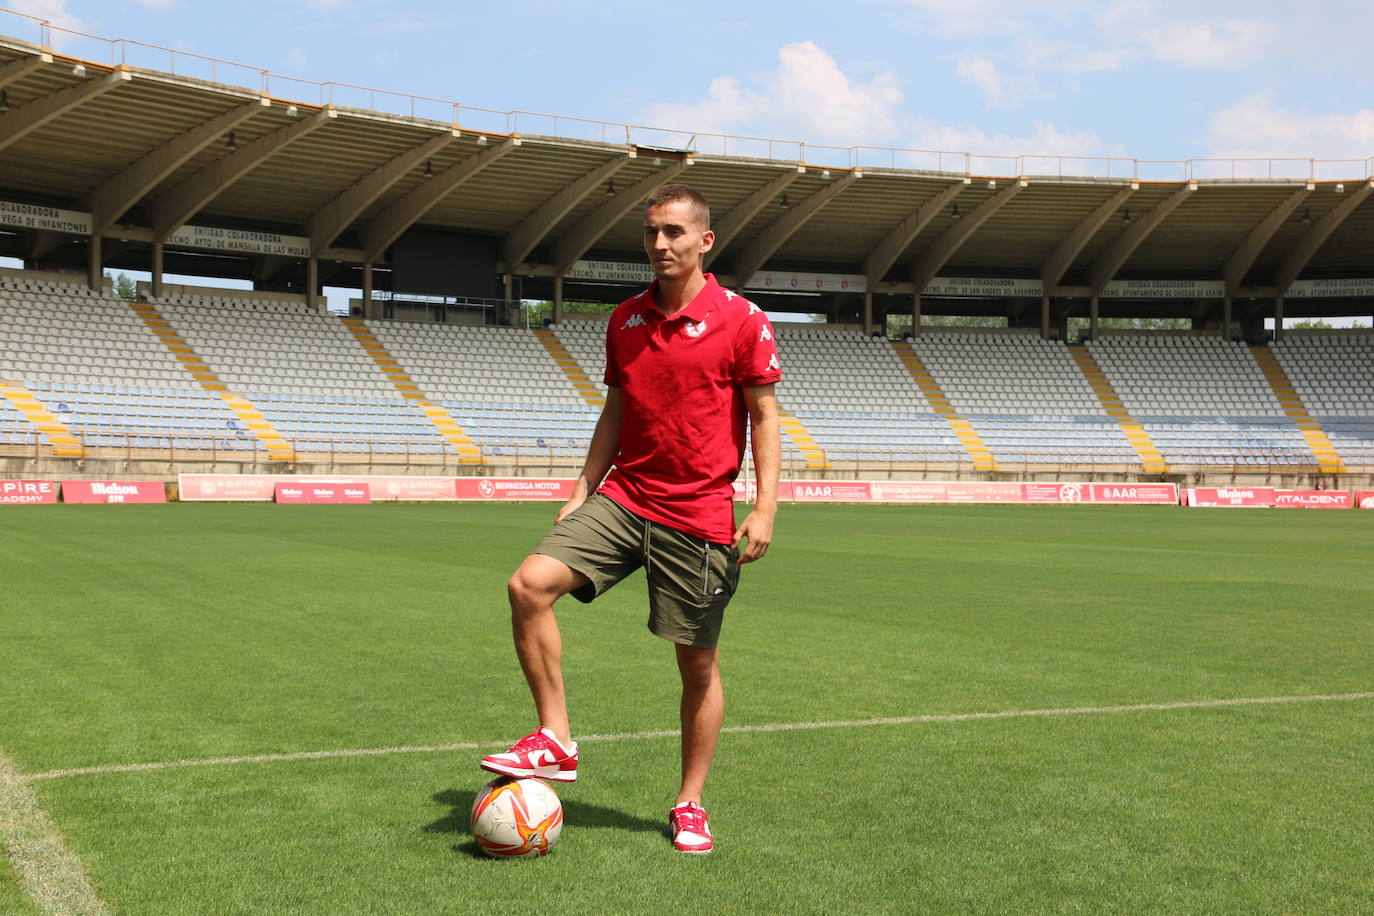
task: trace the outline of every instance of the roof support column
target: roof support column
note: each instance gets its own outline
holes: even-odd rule
[[[873,333],[873,316],[872,311],[873,299],[873,295],[871,291],[864,292],[863,311],[863,318],[864,336],[871,337]]]
[[[1100,311],[1100,297],[1098,293],[1094,292],[1090,297],[1089,304],[1089,339],[1095,341],[1098,336]]]
[[[554,325],[558,324],[562,321],[563,298],[563,276],[560,274],[554,277],[553,284],[554,297],[553,295],[551,320]]]
[[[1222,319],[1220,325],[1220,335],[1223,340],[1229,340],[1231,337],[1231,328],[1233,321],[1233,299],[1229,292],[1223,297],[1222,310]]]
[[[1041,303],[1040,336],[1047,341],[1050,337],[1050,321],[1051,299],[1048,287],[1042,290]]]
[[[98,293],[102,287],[102,273],[101,236],[93,235],[89,238],[88,257],[88,280],[90,289]]]
[[[164,252],[163,243],[155,241],[151,248],[151,295],[155,298],[161,298],[163,290]]]
[[[1284,296],[1280,294],[1275,296],[1274,303],[1274,319],[1275,323],[1273,335],[1274,342],[1280,342],[1284,336]]]
[[[362,318],[372,318],[372,300],[374,279],[372,262],[368,261],[362,265],[362,285],[361,289],[362,309]]]
[[[911,334],[913,338],[919,337],[921,333],[922,303],[921,292],[919,288],[913,293],[912,310],[912,317]]]
[[[307,259],[306,282],[306,303],[308,308],[313,310],[318,308],[317,298],[317,292],[319,276],[317,257],[312,256]]]

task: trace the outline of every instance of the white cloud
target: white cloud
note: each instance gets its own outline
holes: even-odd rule
[[[168,10],[178,5],[178,0],[135,0],[139,5],[152,10]]]
[[[1269,24],[1255,21],[1231,20],[1217,23],[1193,22],[1148,29],[1141,33],[1146,45],[1160,61],[1192,67],[1205,67],[1209,66],[1234,67],[1252,61],[1263,52],[1274,30]]]
[[[778,68],[764,77],[758,89],[745,86],[733,75],[721,75],[710,82],[705,99],[692,103],[662,103],[651,107],[644,118],[650,125],[720,133],[745,133],[844,145],[889,143],[901,135],[907,117],[901,109],[904,98],[895,75],[882,72],[866,82],[858,82],[844,73],[833,58],[812,41],[805,41],[783,46],[778,53]]]
[[[1214,115],[1209,129],[1213,155],[1231,157],[1290,157],[1330,159],[1365,159],[1374,149],[1374,110],[1362,109],[1349,114],[1337,113],[1314,114],[1286,109],[1277,104],[1271,91],[1252,93]]]
[[[286,61],[288,68],[296,72],[303,72],[307,69],[308,63],[308,58],[304,51],[298,47],[294,47],[286,54]]]
[[[983,96],[988,105],[998,108],[1006,108],[1014,106],[1021,96],[1018,88],[1004,80],[993,60],[979,57],[960,60],[956,67],[956,72],[959,77],[973,85]]]

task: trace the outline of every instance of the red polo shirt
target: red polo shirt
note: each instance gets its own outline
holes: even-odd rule
[[[621,389],[623,407],[618,456],[600,491],[635,514],[716,543],[730,543],[734,534],[733,483],[738,474],[746,442],[747,410],[742,389],[779,381],[781,374],[772,327],[760,308],[722,286],[708,273],[705,286],[687,308],[669,320],[656,303],[657,280],[644,292],[618,305],[607,326],[605,384]]]

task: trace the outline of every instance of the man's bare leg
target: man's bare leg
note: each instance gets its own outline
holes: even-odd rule
[[[691,801],[700,803],[706,780],[716,748],[723,721],[724,705],[723,685],[720,677],[717,650],[676,645],[676,656],[682,683],[682,693],[680,710],[682,734],[682,781],[675,805]]]
[[[550,729],[561,743],[570,747],[572,742],[561,668],[562,640],[553,605],[558,598],[587,583],[587,579],[560,561],[540,554],[528,555],[508,582],[508,594],[512,611],[512,625],[516,651],[534,701],[540,725]]]

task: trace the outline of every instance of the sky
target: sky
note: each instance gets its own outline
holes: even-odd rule
[[[352,84],[439,98],[501,111],[514,109],[699,132],[724,133],[846,147],[857,145],[1015,155],[1099,156],[1170,160],[1222,157],[1286,157],[1363,160],[1374,155],[1374,68],[1365,37],[1374,32],[1374,5],[1365,0],[1314,0],[1300,6],[1276,0],[878,0],[646,4],[613,0],[575,4],[519,0],[477,3],[430,0],[0,0],[0,6],[37,15],[68,29],[212,56],[273,72],[272,94],[313,101],[321,91],[303,80]],[[108,59],[108,45],[53,32],[53,45],[65,53]],[[0,14],[0,34],[37,40],[37,27],[17,16]],[[167,55],[125,47],[130,63],[155,65]],[[252,72],[220,66],[216,73],[256,81]]]

